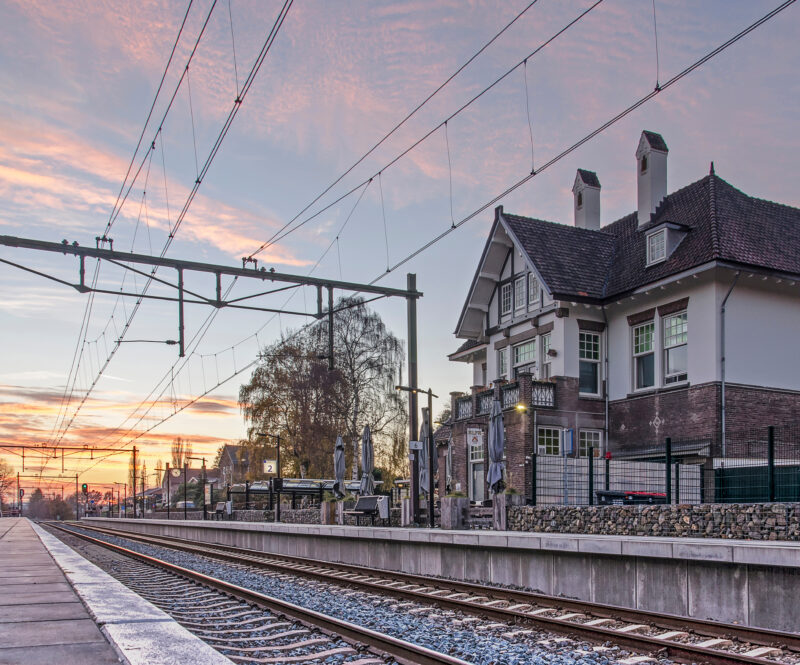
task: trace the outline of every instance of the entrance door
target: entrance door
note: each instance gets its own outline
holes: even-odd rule
[[[470,500],[477,502],[483,502],[485,498],[484,489],[484,462],[471,463]]]

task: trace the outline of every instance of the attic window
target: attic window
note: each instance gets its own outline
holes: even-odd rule
[[[578,192],[577,197],[577,208],[581,208],[583,204],[583,201],[582,192]]]
[[[642,156],[641,161],[641,173],[646,173],[648,165],[647,159],[647,155],[646,154]]]
[[[647,266],[666,260],[666,229],[662,229],[647,236]]]

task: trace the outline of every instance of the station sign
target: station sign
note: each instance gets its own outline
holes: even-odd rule
[[[423,442],[419,441],[410,441],[409,444],[409,449],[413,451],[414,450],[422,450],[423,448]]]
[[[277,474],[277,460],[264,460],[263,465],[263,470],[264,474],[268,474],[275,475]]]
[[[206,484],[204,488],[205,502],[207,504],[211,504],[212,500],[211,496],[211,492],[212,488],[210,484]]]

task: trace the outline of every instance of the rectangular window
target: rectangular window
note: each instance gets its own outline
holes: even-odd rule
[[[539,427],[537,433],[537,449],[539,455],[557,456],[561,454],[560,437],[560,430],[556,428],[544,427]]]
[[[580,457],[588,457],[590,448],[593,448],[595,452],[593,456],[598,457],[600,453],[602,438],[602,432],[599,430],[580,430],[579,435],[579,445],[578,452]]]
[[[515,365],[525,364],[534,362],[535,358],[535,353],[536,343],[535,345],[535,339],[513,347],[513,351],[514,355],[513,360]]]
[[[579,336],[579,393],[597,395],[600,391],[599,385],[600,371],[600,335],[597,333],[580,331]]]
[[[523,309],[525,306],[525,278],[521,277],[516,279],[514,283],[514,305],[515,309]]]
[[[506,349],[500,349],[498,352],[498,356],[499,378],[503,379],[507,378],[508,368]]]
[[[538,279],[536,277],[533,273],[529,273],[528,278],[528,301],[529,305],[537,304],[540,300],[540,291]]]
[[[510,282],[502,285],[501,288],[500,300],[501,308],[501,316],[510,313],[512,308],[512,285]]]
[[[667,316],[663,319],[664,341],[664,384],[671,384],[686,381],[688,377],[687,371],[688,365],[687,347],[688,335],[688,326],[687,313],[684,312]]]
[[[649,265],[664,260],[666,257],[666,229],[647,235],[647,264]]]
[[[654,323],[653,321],[636,326],[632,329],[633,339],[634,373],[634,385],[636,390],[650,388],[655,385],[654,346]]]
[[[541,341],[541,370],[539,374],[539,379],[547,379],[551,377],[551,365],[549,352],[551,344],[551,336],[549,332],[540,337]]]
[[[472,443],[470,445],[469,456],[470,454],[470,462],[479,462],[484,460],[483,440],[481,437],[480,442]]]

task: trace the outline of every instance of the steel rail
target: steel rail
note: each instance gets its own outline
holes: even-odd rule
[[[580,636],[599,642],[612,641],[638,650],[657,651],[664,649],[669,656],[691,662],[706,662],[716,665],[748,664],[773,665],[778,661],[637,634],[578,623],[556,617],[532,616],[524,611],[489,606],[473,600],[448,598],[416,590],[389,587],[373,580],[383,574],[385,580],[468,593],[521,603],[549,606],[556,610],[569,610],[620,621],[652,624],[660,628],[693,632],[703,636],[726,638],[763,646],[779,646],[800,652],[800,635],[784,632],[620,607],[477,584],[391,571],[381,571],[371,568],[268,553],[225,545],[195,542],[167,536],[151,536],[109,528],[79,525],[84,528],[226,561],[250,565],[323,580],[327,582],[357,586],[371,591],[438,605],[442,607],[513,623],[529,623],[546,630]],[[343,571],[374,579],[343,578],[328,572],[300,568],[263,559],[266,557],[315,568]]]
[[[279,615],[287,617],[331,635],[335,635],[353,644],[368,646],[372,652],[383,657],[387,654],[405,665],[472,665],[468,662],[337,618],[249,589],[116,545],[66,528],[58,524],[47,523],[52,527],[86,541],[143,562],[162,568],[182,577],[205,585],[239,600],[264,608]]]

